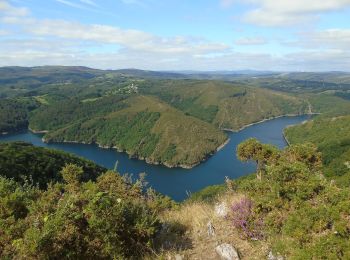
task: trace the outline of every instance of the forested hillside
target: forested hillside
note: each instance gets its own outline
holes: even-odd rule
[[[14,132],[28,127],[34,131],[46,132],[44,139],[48,142],[71,142],[96,143],[104,147],[114,147],[140,159],[144,159],[148,162],[170,166],[191,167],[199,163],[213,153],[228,139],[222,130],[238,130],[250,124],[282,115],[296,115],[308,113],[326,113],[333,116],[346,115],[350,108],[344,89],[325,91],[326,87],[320,88],[311,88],[305,83],[315,80],[323,75],[303,74],[288,74],[284,75],[259,73],[254,77],[236,74],[233,81],[207,80],[194,79],[199,75],[132,70],[107,71],[97,70],[81,67],[48,67],[31,68],[9,67],[0,69],[0,95],[7,98],[0,99],[0,132]],[[347,75],[334,74],[331,82],[345,84]],[[304,89],[289,84],[291,80],[305,80]],[[267,89],[275,79],[279,83],[278,91]],[[282,82],[289,87],[285,88]]]
[[[21,99],[0,99],[0,134],[5,133],[14,132],[27,129],[29,123],[28,120],[30,111],[38,107],[40,105],[36,101],[32,99],[23,98]]]
[[[190,115],[211,123],[220,128],[224,128],[237,130],[248,124],[277,116],[289,114],[302,114],[307,112],[308,104],[304,99],[283,93],[243,86],[236,84],[228,83],[217,81],[208,81],[180,80],[178,81],[167,81],[150,88],[141,88],[141,90],[157,96],[166,102]]]
[[[192,167],[216,151],[217,147],[224,143],[227,138],[225,134],[208,123],[187,115],[153,97],[138,95],[119,101],[115,98],[110,97],[89,102],[83,103],[76,101],[75,105],[65,105],[63,101],[46,109],[36,111],[32,117],[30,127],[36,130],[50,130],[44,137],[46,141],[63,142],[61,141],[74,142],[96,143],[103,147],[115,147],[135,157],[145,159],[151,163],[160,163],[172,166]],[[112,103],[107,103],[109,98]],[[65,109],[70,109],[69,114]]]
[[[323,160],[325,167],[325,175],[331,179],[336,179],[340,185],[349,186],[350,184],[350,116],[345,116],[329,117],[325,118],[321,117],[297,126],[286,128],[285,133],[287,138],[291,144],[310,142],[314,143],[323,154]]]
[[[41,188],[46,188],[50,182],[59,182],[64,181],[59,171],[67,164],[72,163],[80,167],[84,170],[84,175],[80,177],[85,181],[90,180],[94,180],[106,170],[104,167],[99,166],[92,162],[82,158],[60,151],[47,149],[40,147],[36,147],[31,144],[20,142],[15,142],[11,143],[0,143],[0,176],[6,177],[22,184],[27,183],[35,186],[37,185]]]

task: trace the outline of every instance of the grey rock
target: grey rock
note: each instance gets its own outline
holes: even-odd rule
[[[284,257],[278,254],[276,255],[273,254],[272,251],[270,251],[267,257],[268,260],[284,260]]]
[[[232,245],[225,243],[220,245],[215,248],[216,253],[220,256],[222,260],[238,260],[240,259],[237,251]]]
[[[223,203],[217,203],[215,206],[215,214],[219,217],[223,217],[223,218],[227,216],[228,212],[228,210],[227,206],[225,202],[221,202]]]
[[[175,260],[183,260],[184,258],[182,255],[178,254],[175,255]]]
[[[215,236],[215,228],[211,222],[210,220],[207,224],[207,230],[208,236]]]

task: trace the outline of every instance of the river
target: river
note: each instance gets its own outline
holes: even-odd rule
[[[283,136],[283,130],[286,126],[300,123],[309,119],[309,116],[298,116],[294,117],[283,117],[267,121],[250,126],[238,132],[228,132],[231,141],[222,149],[207,160],[199,165],[191,169],[171,168],[155,165],[150,165],[142,161],[135,159],[130,159],[127,154],[119,152],[113,149],[106,149],[100,148],[95,145],[60,143],[43,143],[41,139],[42,135],[35,134],[29,132],[0,136],[0,142],[15,141],[24,141],[32,143],[37,146],[62,150],[68,152],[78,155],[91,160],[98,164],[112,169],[117,161],[119,162],[118,167],[118,171],[122,173],[129,173],[135,176],[144,171],[147,175],[146,179],[150,186],[159,192],[169,196],[177,201],[184,200],[189,194],[197,191],[209,185],[220,184],[224,182],[226,175],[230,178],[236,178],[254,172],[256,166],[252,163],[243,163],[238,160],[235,155],[237,145],[244,140],[251,137],[255,137],[264,143],[270,143],[282,148],[287,145]]]

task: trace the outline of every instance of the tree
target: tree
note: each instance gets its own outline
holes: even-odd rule
[[[238,145],[237,150],[237,156],[241,161],[245,161],[254,160],[257,164],[257,179],[261,180],[263,172],[265,172],[265,168],[268,161],[271,162],[275,161],[279,157],[279,152],[277,148],[271,145],[261,144],[258,140],[254,138],[250,138],[243,142]]]

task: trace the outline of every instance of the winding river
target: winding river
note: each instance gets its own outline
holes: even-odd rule
[[[207,160],[199,165],[191,169],[172,168],[172,169],[161,166],[147,164],[143,161],[135,159],[130,159],[127,154],[118,152],[112,149],[103,149],[93,145],[77,144],[57,143],[47,144],[42,142],[40,135],[27,132],[10,135],[0,136],[0,142],[15,141],[26,141],[38,146],[63,150],[84,157],[108,168],[113,168],[117,160],[119,162],[118,171],[122,173],[129,173],[135,176],[142,172],[148,173],[146,179],[151,187],[160,192],[169,196],[175,200],[180,201],[185,199],[189,194],[197,191],[209,185],[220,184],[224,182],[226,175],[230,178],[236,178],[253,172],[255,168],[254,163],[243,163],[238,160],[235,155],[236,147],[239,143],[248,138],[254,137],[265,143],[270,143],[282,148],[287,145],[283,135],[283,130],[286,126],[300,123],[309,119],[309,116],[297,116],[295,117],[282,117],[250,126],[238,132],[229,132],[230,142],[222,149]]]

